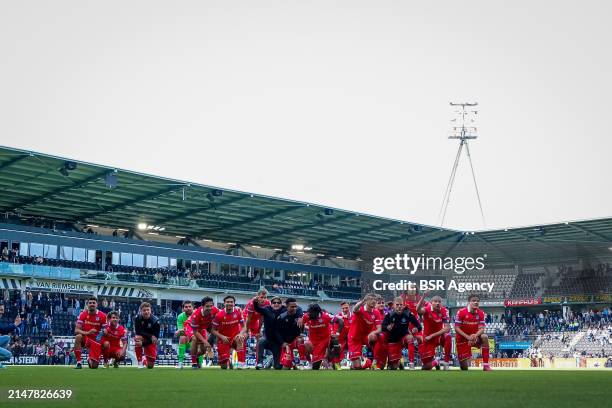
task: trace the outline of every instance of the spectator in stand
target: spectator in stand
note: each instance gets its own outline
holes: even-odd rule
[[[7,361],[11,359],[12,353],[8,350],[8,346],[11,338],[9,335],[9,333],[17,331],[21,323],[21,319],[19,315],[17,315],[12,323],[2,323],[5,308],[4,304],[0,304],[0,369],[6,368],[2,363],[2,361]]]

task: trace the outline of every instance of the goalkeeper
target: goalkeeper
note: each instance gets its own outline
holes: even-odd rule
[[[194,309],[192,301],[184,301],[182,304],[182,310],[184,311],[177,316],[177,329],[175,335],[179,337],[178,356],[178,364],[177,368],[182,369],[184,365],[185,354],[187,349],[191,345],[189,341],[190,339],[186,336],[184,328],[185,323],[192,313]],[[199,361],[200,367],[202,364],[203,356],[199,356]]]

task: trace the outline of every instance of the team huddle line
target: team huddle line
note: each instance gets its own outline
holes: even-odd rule
[[[408,350],[408,368],[414,369],[415,353],[418,347],[423,370],[448,369],[451,362],[452,339],[449,312],[438,295],[426,301],[427,293],[419,298],[414,291],[408,291],[393,300],[388,310],[381,295],[369,294],[352,306],[343,301],[340,313],[333,315],[324,310],[316,303],[310,304],[304,312],[295,298],[287,298],[284,302],[277,296],[269,300],[267,291],[262,288],[243,310],[236,306],[234,295],[225,296],[222,308],[217,308],[212,297],[204,297],[196,309],[191,301],[183,302],[181,314],[177,317],[178,355],[178,368],[183,368],[186,351],[190,350],[192,368],[201,369],[203,358],[213,356],[213,345],[216,341],[219,365],[223,369],[246,369],[247,338],[254,337],[257,341],[256,369],[264,369],[265,351],[272,354],[272,366],[276,369],[289,369],[303,367],[334,369],[347,357],[350,362],[351,369],[386,368],[391,370],[403,368],[402,349]],[[86,302],[86,309],[80,313],[76,324],[74,349],[77,360],[76,368],[81,368],[82,348],[89,349],[88,367],[96,369],[102,360],[107,368],[111,361],[115,368],[126,358],[128,343],[127,329],[119,323],[119,314],[114,311],[106,314],[97,309],[97,298],[91,295]],[[489,344],[485,329],[485,314],[479,307],[479,296],[470,295],[467,306],[456,313],[454,323],[457,357],[462,370],[468,370],[473,347],[481,349],[484,370],[489,371]],[[161,325],[148,302],[142,302],[134,322],[134,351],[139,368],[154,368],[157,357],[157,346]],[[443,359],[435,359],[438,346],[442,349]],[[364,356],[364,349],[372,352],[373,360]],[[232,351],[236,352],[237,362],[232,362]],[[294,357],[296,350],[299,359]]]

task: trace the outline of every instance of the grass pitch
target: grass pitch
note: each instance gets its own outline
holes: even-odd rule
[[[462,407],[487,406],[495,408],[556,407],[606,407],[612,400],[612,371],[520,371],[500,370],[489,372],[474,370],[465,373],[457,370],[432,372],[410,371],[389,372],[385,371],[230,371],[157,368],[153,370],[138,370],[133,368],[80,370],[64,367],[11,367],[0,371],[0,406],[73,407],[203,407],[231,406],[236,407],[361,407],[403,407],[413,405],[420,407]],[[8,389],[71,389],[73,393],[71,400],[40,400],[8,399]]]

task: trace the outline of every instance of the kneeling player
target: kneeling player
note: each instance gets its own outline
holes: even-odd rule
[[[241,369],[246,367],[246,354],[244,346],[244,342],[246,338],[246,326],[243,327],[244,320],[240,308],[235,307],[235,300],[234,296],[229,295],[224,298],[224,308],[216,314],[212,322],[212,334],[216,336],[219,362],[222,369],[232,368],[230,359],[232,348],[236,351],[238,358],[237,368]]]
[[[364,365],[360,364],[364,346],[369,346],[375,342],[379,333],[381,332],[380,326],[377,322],[379,314],[375,312],[376,300],[376,296],[372,294],[368,294],[361,300],[354,305],[353,310],[353,314],[348,335],[349,357],[352,365],[352,369],[364,369],[371,365],[371,361],[367,359]]]
[[[421,331],[417,331],[415,327],[411,326],[410,330],[414,340],[408,344],[408,349],[409,369],[415,369],[415,359],[416,351],[415,340],[419,347],[423,344],[423,334]],[[418,294],[416,290],[407,290],[403,295],[404,304],[418,320],[419,316],[417,306],[420,303]]]
[[[407,346],[414,340],[411,332],[411,328],[415,327],[419,333],[421,330],[421,326],[417,318],[409,310],[404,307],[404,300],[400,297],[394,298],[394,308],[392,312],[386,315],[382,323],[382,327],[385,331],[388,344],[388,368],[392,370],[398,369],[402,355],[402,348]]]
[[[471,348],[473,347],[481,349],[483,361],[483,371],[490,371],[489,360],[489,347],[488,336],[484,334],[485,328],[485,314],[479,307],[479,295],[470,295],[468,298],[468,306],[458,311],[455,318],[456,345],[459,362],[462,370],[467,370],[469,366],[471,357]]]
[[[127,332],[124,326],[119,323],[119,315],[117,311],[113,311],[108,314],[109,324],[103,331],[102,342],[102,352],[104,359],[104,366],[108,367],[110,357],[114,360],[113,364],[115,368],[118,368],[118,363],[124,360],[125,358],[127,347]]]
[[[424,307],[420,307],[424,298],[419,302],[419,313],[422,317],[423,321],[424,342],[422,346],[421,354],[422,366],[422,370],[430,370],[434,367],[439,370],[438,362],[435,359],[436,350],[438,346],[443,347],[444,353],[444,361],[439,364],[448,369],[451,355],[452,339],[450,333],[449,313],[447,308],[442,305],[442,300],[440,296],[434,296],[429,304]]]
[[[219,310],[214,304],[213,298],[207,296],[202,299],[202,305],[193,312],[184,324],[185,335],[191,343],[191,354],[192,368],[197,369],[201,367],[198,361],[199,356],[207,354],[212,348],[208,340],[208,330],[211,326],[212,322]]]
[[[338,332],[342,331],[344,323],[342,319],[331,315],[323,311],[318,304],[314,303],[309,306],[308,311],[303,318],[303,323],[308,329],[308,336],[309,340],[305,343],[305,352],[311,356],[312,370],[318,370],[324,362],[324,366],[328,366],[328,356],[330,348],[332,336],[332,327],[335,327],[334,322],[339,318],[338,331],[334,330],[333,338],[337,339]]]
[[[97,368],[99,364],[99,360],[101,353],[101,345],[98,341],[97,338],[101,331],[105,327],[107,320],[107,315],[97,309],[97,299],[94,295],[87,299],[87,310],[83,311],[79,314],[75,329],[75,336],[74,351],[77,362],[75,369],[82,369],[81,358],[82,360],[82,348],[86,346],[89,350],[88,364],[90,368]]]
[[[157,344],[159,336],[160,328],[159,318],[152,314],[152,307],[147,301],[140,304],[140,314],[134,319],[135,337],[135,353],[138,360],[138,368],[142,368],[146,365],[148,369],[154,368],[157,355]],[[144,360],[143,357],[143,350],[144,352]]]
[[[188,337],[185,332],[185,324],[193,312],[193,306],[192,302],[187,300],[182,303],[182,312],[177,317],[176,323],[177,327],[175,334],[179,338],[178,355],[178,364],[177,368],[182,370],[184,363],[185,353],[190,342],[190,336]],[[193,349],[190,348],[190,349],[193,354]]]

